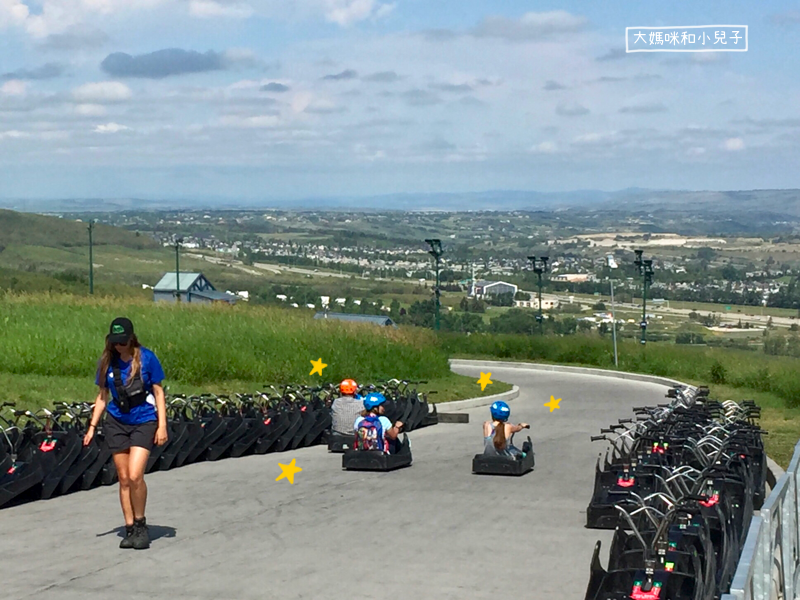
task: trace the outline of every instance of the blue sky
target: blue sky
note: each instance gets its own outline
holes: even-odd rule
[[[0,198],[126,197],[267,200],[327,196],[359,196],[409,192],[452,192],[506,189],[552,191],[638,187],[693,189],[797,188],[800,159],[800,10],[791,2],[544,2],[457,0],[0,0]],[[748,53],[624,54],[625,27],[709,25],[749,25]]]

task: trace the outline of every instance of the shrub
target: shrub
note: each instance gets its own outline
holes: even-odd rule
[[[716,384],[725,384],[727,376],[727,371],[725,367],[716,359],[711,366],[710,373],[710,377],[711,383]]]

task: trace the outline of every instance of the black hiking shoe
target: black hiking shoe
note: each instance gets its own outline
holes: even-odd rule
[[[133,537],[135,529],[134,525],[125,525],[126,535],[120,543],[120,548],[127,549],[133,548]]]
[[[144,518],[135,520],[134,525],[134,532],[132,538],[132,547],[135,549],[147,549],[150,545],[150,541],[148,529],[146,523],[146,519]]]

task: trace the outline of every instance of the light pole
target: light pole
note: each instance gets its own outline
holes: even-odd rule
[[[179,279],[180,275],[179,262],[179,253],[180,245],[184,238],[180,237],[175,240],[176,269],[176,301],[179,302],[181,301],[180,292],[180,286]]]
[[[636,258],[634,262],[643,278],[643,313],[642,320],[640,324],[642,334],[640,342],[642,345],[646,344],[646,329],[647,325],[646,316],[646,310],[647,288],[652,282],[654,272],[652,266],[652,259],[644,260],[642,258],[643,250],[635,250]]]
[[[435,290],[435,319],[434,330],[440,330],[440,295],[439,280],[440,258],[443,253],[440,239],[427,239],[424,241],[431,246],[431,250],[428,253],[434,257],[435,261],[435,273],[436,277]]]
[[[614,357],[615,367],[618,366],[618,356],[616,332],[616,325],[615,310],[614,295],[613,278],[609,277],[611,294],[612,316],[612,331],[614,350]],[[607,262],[610,269],[616,269],[618,266],[612,254],[608,254],[607,257]]]
[[[90,288],[89,292],[93,295],[93,230],[94,220],[90,219],[88,226],[89,240],[89,288]]]
[[[539,322],[540,330],[540,335],[543,335],[543,325],[542,302],[542,276],[548,269],[548,265],[549,257],[545,256],[538,258],[534,256],[529,256],[528,259],[532,263],[533,271],[538,275],[538,314],[535,319]]]

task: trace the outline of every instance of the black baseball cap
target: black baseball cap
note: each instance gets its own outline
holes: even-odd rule
[[[128,319],[124,317],[119,317],[112,321],[109,332],[109,342],[113,344],[127,344],[130,338],[134,333],[133,323]]]

